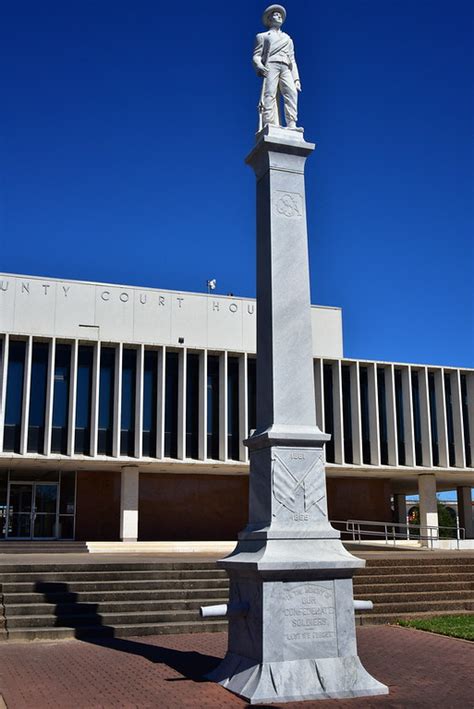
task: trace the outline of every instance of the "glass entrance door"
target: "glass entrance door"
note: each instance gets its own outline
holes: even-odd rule
[[[11,539],[53,539],[57,537],[58,483],[16,483],[10,482],[7,529],[7,537]]]
[[[7,527],[7,537],[19,539],[31,539],[33,496],[33,485],[29,483],[22,483],[20,484],[10,484]]]
[[[49,539],[57,537],[57,517],[58,487],[57,483],[36,483],[34,486],[34,510],[32,535],[34,539]]]

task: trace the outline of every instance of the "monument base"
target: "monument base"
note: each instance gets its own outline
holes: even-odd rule
[[[251,704],[344,698],[350,698],[388,694],[388,688],[376,680],[364,669],[357,655],[341,657],[282,661],[258,663],[251,659],[228,652],[223,661],[208,677],[230,691],[240,696]]]
[[[243,611],[232,613],[229,618],[228,653],[221,663],[208,677],[253,704],[317,699],[368,696],[388,693],[388,688],[373,678],[363,667],[357,655],[353,595],[353,574],[366,563],[352,556],[337,538],[272,538],[268,529],[266,539],[258,538],[259,532],[242,533],[237,547],[229,557],[218,562],[218,567],[226,569],[230,581],[229,606]]]

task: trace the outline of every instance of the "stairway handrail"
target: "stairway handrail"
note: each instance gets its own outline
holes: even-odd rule
[[[457,526],[419,525],[408,523],[383,522],[367,520],[331,520],[331,524],[345,525],[345,532],[352,535],[352,541],[362,543],[362,534],[366,536],[381,536],[380,531],[373,531],[360,528],[364,526],[383,528],[383,534],[386,544],[392,543],[395,545],[397,539],[403,539],[410,540],[410,530],[418,530],[418,534],[412,535],[412,539],[419,541],[427,541],[432,549],[434,548],[434,542],[440,541],[440,530],[448,530],[456,532],[457,549],[460,548],[460,540],[465,539],[465,528]],[[395,527],[405,530],[404,533],[395,531]]]

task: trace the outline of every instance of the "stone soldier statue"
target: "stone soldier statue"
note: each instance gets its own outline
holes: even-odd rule
[[[259,109],[261,116],[259,129],[268,124],[279,125],[278,98],[278,91],[283,95],[286,126],[290,128],[295,128],[297,119],[297,92],[302,90],[295,58],[293,41],[290,36],[282,31],[281,27],[286,18],[286,10],[282,5],[272,4],[264,12],[262,18],[263,24],[268,27],[268,31],[257,34],[253,56],[253,63],[258,75],[264,78]]]

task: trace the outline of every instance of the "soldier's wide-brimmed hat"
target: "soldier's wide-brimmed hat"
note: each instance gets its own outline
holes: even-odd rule
[[[282,16],[284,22],[286,18],[286,12],[285,8],[281,5],[277,4],[273,4],[268,6],[263,13],[262,17],[262,21],[265,26],[268,27],[270,26],[271,17],[274,12],[280,12]]]

